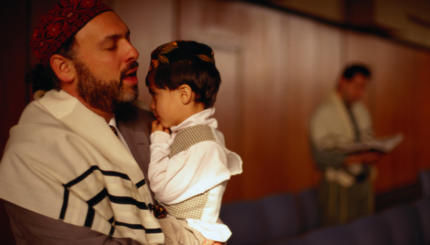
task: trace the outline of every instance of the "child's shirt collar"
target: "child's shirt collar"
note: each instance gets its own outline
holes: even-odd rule
[[[213,116],[215,112],[215,108],[211,107],[200,112],[194,114],[179,124],[170,128],[170,129],[173,135],[174,134],[183,129],[191,126],[200,125],[207,125],[214,128],[217,128],[217,121]]]

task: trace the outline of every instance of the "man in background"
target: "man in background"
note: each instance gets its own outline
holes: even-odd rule
[[[348,145],[372,139],[372,125],[370,115],[362,100],[365,91],[371,77],[371,71],[363,64],[351,64],[345,68],[337,84],[336,88],[316,109],[310,121],[310,132],[312,152],[318,169],[323,171],[323,179],[320,186],[318,195],[323,224],[342,224],[350,221],[358,217],[371,214],[373,210],[372,176],[374,175],[370,164],[378,160],[383,154],[369,151],[352,153],[342,150]]]

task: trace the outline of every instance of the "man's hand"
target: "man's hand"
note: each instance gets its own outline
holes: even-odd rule
[[[378,161],[384,156],[385,156],[385,153],[379,152],[364,152],[362,156],[362,160],[364,163],[368,163],[370,164],[374,163]]]
[[[154,120],[152,123],[152,128],[151,132],[160,131],[167,132],[165,133],[170,133],[169,129],[164,127],[158,120]]]
[[[369,151],[364,152],[350,155],[344,161],[346,165],[350,164],[361,163],[370,164],[374,163],[378,161],[384,156],[387,154],[380,152]]]

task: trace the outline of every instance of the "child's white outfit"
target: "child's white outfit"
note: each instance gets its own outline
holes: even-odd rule
[[[216,241],[225,242],[231,235],[231,231],[226,225],[219,222],[219,215],[222,198],[227,182],[231,176],[242,173],[242,161],[239,155],[228,150],[225,146],[223,134],[217,130],[217,120],[211,116],[216,112],[213,107],[193,115],[178,125],[171,127],[171,134],[157,130],[151,134],[151,160],[149,166],[148,175],[151,189],[154,193],[157,200],[165,206],[169,214],[174,216],[178,219],[184,219],[189,226],[202,234],[205,238]]]

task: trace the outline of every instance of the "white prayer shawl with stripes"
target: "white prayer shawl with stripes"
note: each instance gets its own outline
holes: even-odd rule
[[[0,166],[0,197],[22,207],[55,219],[60,219],[68,223],[80,226],[86,226],[96,231],[119,238],[131,238],[144,244],[164,244],[164,237],[159,224],[151,210],[153,201],[141,170],[131,154],[114,134],[104,119],[88,109],[74,97],[63,91],[48,91],[42,98],[29,104],[24,111],[17,125],[13,126]]]
[[[355,181],[354,177],[349,172],[359,173],[364,170],[360,162],[347,166],[348,171],[345,171],[342,164],[347,154],[342,152],[341,148],[346,146],[355,142],[354,128],[350,117],[348,114],[347,109],[338,92],[333,91],[330,95],[316,110],[312,117],[310,124],[310,129],[313,152],[318,168],[325,170],[325,178],[330,181],[335,181],[346,187],[353,185]],[[365,106],[362,102],[357,102],[352,105],[351,110],[355,118],[360,136],[362,141],[370,140],[372,137],[372,127],[369,113]]]
[[[319,150],[332,150],[342,146],[354,143],[354,132],[352,123],[345,106],[339,94],[335,90],[316,110],[311,120],[311,133],[312,141]],[[351,109],[356,119],[362,142],[363,141],[368,140],[372,138],[372,128],[370,116],[365,106],[362,102],[357,102],[353,104]]]

